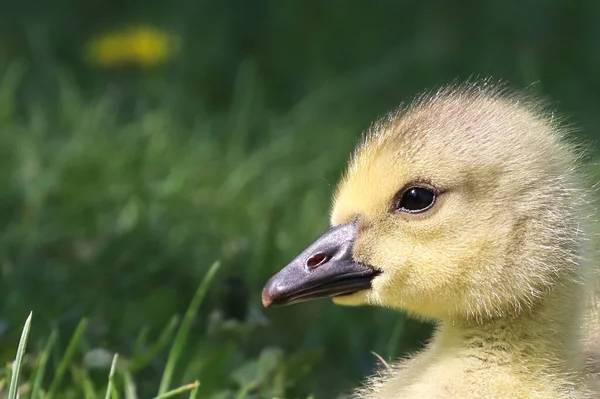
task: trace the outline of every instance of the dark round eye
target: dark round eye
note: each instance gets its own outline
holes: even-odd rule
[[[396,210],[408,213],[419,213],[428,210],[435,202],[436,196],[434,192],[430,189],[422,187],[410,187],[403,192],[396,206]]]

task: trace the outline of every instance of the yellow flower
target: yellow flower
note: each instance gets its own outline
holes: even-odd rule
[[[179,50],[180,41],[178,37],[155,27],[147,26],[137,26],[101,35],[90,40],[85,48],[88,61],[94,65],[102,67],[114,67],[128,65],[136,65],[142,67],[151,67],[173,58]]]

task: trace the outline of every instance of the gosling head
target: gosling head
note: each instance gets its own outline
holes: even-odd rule
[[[553,118],[528,98],[484,85],[443,89],[384,119],[373,126],[352,157],[347,171],[337,189],[331,214],[332,228],[277,274],[270,279],[263,290],[263,305],[288,304],[316,298],[331,297],[335,303],[345,305],[377,305],[400,309],[425,318],[462,320],[506,317],[531,308],[560,284],[578,278],[580,219],[583,200],[575,168],[576,151],[564,138],[564,131]]]

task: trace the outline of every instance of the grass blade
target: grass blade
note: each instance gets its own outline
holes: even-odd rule
[[[209,269],[203,280],[199,286],[190,304],[180,325],[168,357],[167,363],[160,383],[158,395],[162,395],[166,393],[170,385],[176,364],[180,357],[194,318],[216,273],[220,266],[220,262],[215,262]]]
[[[71,372],[73,379],[77,386],[83,391],[85,399],[97,399],[96,390],[93,383],[90,378],[85,369],[73,366],[71,368]]]
[[[190,393],[189,399],[196,399],[198,393],[199,387],[200,385],[198,381],[196,381],[196,386],[194,388]]]
[[[76,329],[59,364],[54,378],[50,386],[46,399],[54,398],[61,384],[65,374],[69,367],[72,358],[87,327],[87,320],[85,318],[81,320]]]
[[[17,399],[18,395],[19,377],[22,363],[27,343],[28,336],[29,334],[32,316],[32,311],[26,320],[21,336],[19,343],[17,352],[15,360],[13,364],[13,371],[11,376],[11,380],[9,388],[8,399]]]
[[[406,323],[406,319],[402,316],[395,324],[393,331],[387,345],[386,353],[387,357],[391,359],[395,358],[398,354],[398,343],[401,342],[401,337]]]
[[[115,354],[113,358],[109,374],[109,376],[107,388],[105,396],[105,399],[110,399],[113,387],[114,377],[116,369],[116,367],[118,359],[118,354]]]
[[[164,329],[161,333],[157,341],[142,355],[135,359],[133,359],[129,367],[129,371],[133,373],[146,366],[151,360],[155,358],[158,353],[166,346],[172,337],[179,323],[179,316],[176,315],[171,319],[169,323]]]
[[[236,396],[236,399],[245,399],[250,391],[252,387],[251,385],[246,385],[241,388]]]
[[[123,372],[124,381],[125,389],[125,399],[138,399],[136,388],[133,378],[129,370],[125,369]]]
[[[30,398],[33,399],[38,399],[41,395],[41,387],[43,380],[48,359],[49,359],[52,348],[53,347],[57,337],[57,331],[53,330],[40,356],[39,360],[39,364],[35,372],[34,381]]]
[[[200,385],[198,381],[193,382],[195,383],[188,384],[170,391],[163,393],[153,399],[166,399],[190,390],[192,391],[192,393],[198,389],[199,385]]]
[[[146,345],[148,335],[150,331],[150,330],[149,326],[145,325],[142,329],[140,333],[136,339],[132,353],[135,354],[142,353],[143,349]]]

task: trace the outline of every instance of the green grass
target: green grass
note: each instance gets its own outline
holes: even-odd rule
[[[256,97],[259,84],[250,63],[242,65],[238,74],[235,99],[230,112],[181,120],[168,108],[121,111],[119,94],[87,98],[65,73],[58,76],[55,102],[42,97],[20,104],[24,67],[13,63],[0,78],[0,190],[5,228],[0,240],[4,317],[8,327],[0,354],[13,351],[17,322],[32,309],[35,314],[28,352],[23,363],[22,397],[41,398],[174,396],[186,390],[200,398],[305,397],[312,393],[326,396],[351,386],[376,363],[372,349],[386,357],[399,355],[419,344],[414,339],[425,336],[420,328],[391,333],[400,315],[382,310],[352,309],[341,312],[326,301],[265,312],[260,305],[260,290],[266,279],[327,226],[329,196],[360,131],[361,121],[348,115],[339,119],[316,112],[354,79],[346,79],[317,92],[285,114],[274,114],[262,107]],[[347,333],[347,327],[360,324],[370,319],[383,330]],[[368,70],[356,82],[359,88],[376,73]],[[224,265],[217,275],[208,265],[217,259]],[[115,369],[110,372],[114,352],[119,354]],[[337,358],[343,359],[344,368],[333,367]],[[391,345],[390,339],[407,341]],[[260,128],[260,140],[253,134]]]
[[[18,397],[19,379],[24,356],[27,344],[27,341],[31,324],[32,313],[31,312],[25,323],[21,336],[19,343],[15,360],[12,365],[11,371],[12,375],[11,376],[8,395],[8,399],[17,399]]]
[[[30,314],[26,321],[22,332],[15,359],[7,370],[10,380],[7,399],[17,399],[29,393],[31,398],[48,399],[59,397],[77,397],[77,389],[73,387],[67,388],[63,387],[63,377],[66,369],[72,367],[72,353],[79,343],[81,336],[87,325],[85,319],[80,323],[54,376],[48,392],[44,392],[40,386],[38,377],[43,375],[45,367],[45,360],[38,363],[38,367],[31,370],[31,381],[20,381],[22,367],[31,326],[32,314]],[[176,397],[180,397],[184,394],[188,394],[190,399],[195,398],[200,384],[196,381],[173,389],[169,388],[175,366],[180,355],[186,343],[186,339],[191,327],[191,322],[196,315],[206,292],[219,268],[219,264],[215,263],[204,278],[189,307],[174,339],[158,392],[154,399],[164,399]],[[104,399],[132,399],[137,398],[135,382],[130,378],[130,370],[127,365],[122,365],[122,370],[118,370],[118,354],[114,354],[110,367]],[[83,392],[79,393],[91,398],[100,398],[100,394],[92,388],[85,388],[94,385],[83,375],[84,380],[80,381]],[[49,344],[40,357],[46,359],[50,348]],[[121,376],[123,388],[119,388],[119,377]],[[35,386],[33,390],[29,392],[29,386]]]

